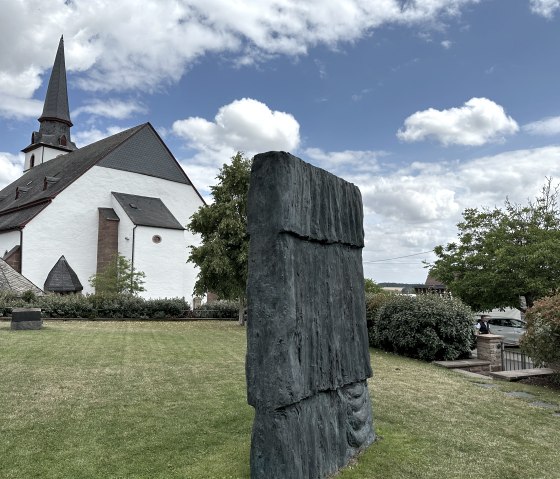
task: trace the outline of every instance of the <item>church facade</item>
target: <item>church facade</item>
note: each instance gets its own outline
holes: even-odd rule
[[[25,149],[24,175],[0,191],[0,253],[9,265],[43,290],[64,293],[94,293],[88,280],[94,274],[102,271],[117,253],[124,256],[131,262],[134,270],[145,272],[144,292],[139,294],[147,298],[168,297],[191,297],[197,273],[193,264],[187,263],[188,247],[199,243],[199,239],[185,229],[191,215],[205,202],[151,124],[146,123],[78,149],[71,139],[63,40],[61,39],[49,83],[39,130],[32,134],[31,143]]]

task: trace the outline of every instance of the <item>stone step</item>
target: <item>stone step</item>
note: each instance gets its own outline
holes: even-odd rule
[[[491,362],[486,360],[472,359],[462,359],[464,360],[442,361],[432,361],[435,365],[449,369],[464,369],[489,366]]]
[[[499,379],[503,379],[509,381],[515,381],[526,378],[531,377],[545,376],[554,374],[554,370],[549,368],[534,368],[530,369],[524,369],[507,371],[491,372],[489,374],[494,377]]]

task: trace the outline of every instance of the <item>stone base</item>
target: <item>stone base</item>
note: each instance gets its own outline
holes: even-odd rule
[[[253,427],[251,454],[251,479],[317,479],[329,476],[347,465],[354,456],[374,442],[375,438],[372,422],[372,407],[366,381],[361,381],[333,391],[324,391],[290,406],[272,411],[257,410]]]
[[[12,315],[11,330],[37,330],[42,329],[41,308],[14,308],[12,311]]]
[[[16,321],[12,320],[11,325],[11,329],[14,330],[38,330],[42,329],[43,324],[42,320],[34,321]]]

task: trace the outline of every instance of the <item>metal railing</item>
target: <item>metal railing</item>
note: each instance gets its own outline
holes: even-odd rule
[[[534,364],[532,359],[520,351],[519,350],[515,351],[509,350],[506,348],[502,347],[501,353],[502,365],[502,371],[506,371],[526,369],[532,369],[536,367]]]

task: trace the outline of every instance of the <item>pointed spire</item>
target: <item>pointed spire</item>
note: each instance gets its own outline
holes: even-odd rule
[[[43,112],[39,120],[41,122],[45,120],[58,120],[72,126],[69,110],[67,88],[64,48],[64,43],[63,36],[61,36],[50,78],[47,91]]]

